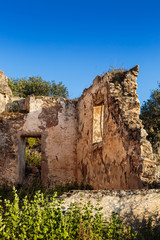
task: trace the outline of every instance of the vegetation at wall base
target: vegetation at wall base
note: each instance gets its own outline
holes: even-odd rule
[[[101,240],[105,239],[114,240],[127,240],[131,239],[144,240],[156,240],[160,239],[160,229],[157,227],[152,227],[152,219],[150,218],[146,223],[146,225],[135,231],[131,227],[126,225],[122,219],[115,212],[110,220],[104,219],[101,206],[100,208],[98,200],[96,208],[89,202],[84,206],[82,198],[80,204],[75,203],[71,204],[69,208],[64,207],[63,200],[58,198],[56,193],[49,197],[38,191],[34,196],[32,200],[29,200],[27,196],[24,197],[20,200],[15,187],[12,192],[12,200],[7,199],[0,200],[0,239],[28,239],[26,240],[34,239],[36,240],[41,239],[57,239],[61,240],[65,239],[92,240]]]
[[[44,197],[50,197],[54,195],[56,191],[57,196],[59,196],[66,192],[68,192],[74,190],[94,190],[88,185],[84,185],[82,182],[79,186],[77,182],[70,183],[66,183],[65,185],[56,184],[54,187],[49,185],[47,186],[42,183],[40,176],[34,176],[36,177],[31,180],[33,181],[25,181],[21,184],[18,184],[16,187],[17,192],[19,196],[20,204],[26,195],[29,201],[33,200],[35,195],[37,191],[41,191],[39,192],[43,193]],[[4,185],[0,187],[0,199],[4,200],[5,198],[10,200],[11,202],[13,199],[13,194],[12,187],[9,187],[5,185]]]
[[[23,204],[20,208],[18,195],[14,188],[13,195],[14,193],[14,198],[12,202],[9,200],[4,200],[4,204],[0,206],[0,239],[57,239],[61,240],[66,239],[130,239],[136,239],[136,232],[131,231],[131,228],[126,228],[122,220],[114,213],[113,217],[110,222],[104,221],[103,216],[101,212],[101,208],[97,204],[96,208],[91,205],[90,202],[84,206],[82,205],[72,204],[69,209],[64,209],[62,200],[57,200],[55,195],[49,199],[44,197],[43,193],[37,192],[35,195],[33,200],[29,202],[26,196],[23,200]]]

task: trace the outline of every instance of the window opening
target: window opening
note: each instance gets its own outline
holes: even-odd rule
[[[104,114],[104,104],[100,104],[102,105],[94,106],[93,109],[93,144],[96,143],[101,142],[103,137],[103,130]]]

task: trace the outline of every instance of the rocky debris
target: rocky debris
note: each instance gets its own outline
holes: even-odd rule
[[[111,219],[113,212],[116,212],[123,219],[124,219],[127,224],[130,224],[136,227],[142,226],[142,223],[145,223],[151,217],[154,225],[159,225],[160,207],[160,189],[151,189],[149,190],[129,190],[125,191],[121,190],[120,191],[110,190],[112,191],[106,190],[101,190],[97,191],[93,190],[84,190],[82,191],[78,190],[70,191],[69,193],[65,193],[60,197],[64,200],[63,204],[66,211],[70,207],[71,203],[81,203],[81,207],[89,202],[95,207],[102,207],[103,218]]]

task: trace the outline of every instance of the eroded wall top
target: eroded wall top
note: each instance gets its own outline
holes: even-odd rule
[[[150,143],[146,139],[146,133],[143,127],[142,122],[139,118],[140,108],[140,104],[136,93],[137,85],[137,78],[139,70],[139,66],[137,66],[127,71],[120,70],[118,71],[108,72],[103,76],[97,76],[90,87],[84,91],[78,102],[77,108],[78,110],[78,128],[77,151],[77,156],[79,180],[94,187],[94,189],[125,189],[142,188],[142,181],[148,181],[154,174],[155,164],[153,161],[152,148]],[[96,143],[95,139],[99,139]]]
[[[25,99],[18,99],[12,98],[12,94],[8,84],[7,77],[0,71],[0,94],[1,102],[0,112],[3,112],[11,101],[16,101],[16,109],[10,108],[18,112],[3,114],[0,118],[1,129],[0,150],[1,159],[4,160],[0,162],[1,170],[1,178],[11,178],[13,182],[18,182],[20,178],[20,168],[22,158],[24,162],[24,148],[23,141],[25,136],[41,136],[43,145],[42,148],[43,165],[42,178],[44,182],[48,181],[65,184],[65,182],[77,181],[80,183],[91,185],[94,189],[130,189],[142,187],[142,182],[152,178],[154,173],[155,165],[153,161],[152,149],[150,144],[146,139],[146,133],[139,118],[140,108],[140,104],[136,92],[137,86],[136,82],[139,70],[139,65],[127,71],[122,71],[109,72],[102,76],[97,76],[90,87],[84,91],[77,103],[71,100],[51,97],[33,96],[29,96]]]
[[[0,113],[5,111],[7,103],[11,102],[12,96],[12,92],[9,86],[8,85],[8,80],[4,73],[1,70],[0,72]]]

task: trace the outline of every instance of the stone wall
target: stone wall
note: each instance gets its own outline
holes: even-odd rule
[[[151,217],[154,225],[159,225],[160,207],[160,189],[154,189],[150,190],[130,190],[122,191],[124,190],[116,191],[103,190],[95,191],[73,191],[64,194],[60,197],[65,200],[63,204],[66,211],[70,207],[71,203],[80,203],[83,205],[87,204],[89,200],[94,207],[102,207],[103,217],[109,220],[112,216],[113,212],[116,212],[122,218],[123,218],[126,223],[130,225],[130,224],[136,227],[140,226],[144,223]]]
[[[20,113],[14,114],[9,113],[11,114],[5,113],[7,114],[0,115],[0,183],[3,184],[12,184],[21,182],[22,174],[23,176],[24,162],[20,160],[20,149],[22,149],[22,145],[21,148],[19,147],[21,143],[19,133],[20,130],[24,124],[24,115]]]
[[[83,94],[79,100],[77,105],[78,113],[78,127],[77,152],[78,178],[79,182],[91,185],[95,189],[133,189],[142,188],[142,180],[147,182],[149,178],[154,175],[155,164],[153,161],[152,149],[150,144],[146,139],[146,133],[139,118],[140,108],[140,104],[136,93],[137,85],[136,81],[137,79],[139,67],[138,66],[128,71],[122,71],[114,73],[107,73],[103,76],[99,76],[93,81],[93,85],[88,89],[84,90]],[[93,125],[93,119],[94,115],[93,110],[95,106],[99,106],[104,104],[103,132],[102,141],[94,142],[93,136],[94,132]]]
[[[24,137],[41,137],[42,159],[41,176],[43,183],[58,184],[64,184],[67,182],[73,182],[77,180],[76,171],[76,114],[75,102],[70,100],[49,98],[45,97],[26,97],[26,110],[29,113],[4,113],[0,118],[0,136],[0,150],[1,178],[0,182],[19,183],[23,181],[25,170],[25,144]]]
[[[4,112],[7,107],[7,104],[11,102],[12,100],[12,92],[8,85],[8,80],[4,73],[1,70],[0,72],[0,113]]]
[[[146,133],[139,118],[140,106],[136,92],[137,86],[136,80],[138,75],[138,66],[128,71],[122,71],[107,73],[103,76],[97,76],[93,82],[92,86],[84,91],[78,102],[61,98],[57,99],[50,97],[39,97],[29,96],[25,99],[13,98],[8,84],[8,80],[2,72],[0,76],[1,90],[3,97],[0,118],[0,183],[7,182],[14,184],[22,182],[24,178],[25,168],[25,137],[41,137],[42,163],[41,178],[44,183],[57,184],[63,184],[78,181],[79,184],[90,185],[95,189],[135,189],[142,188],[144,182],[151,181],[154,175],[155,165],[153,158],[151,145],[146,139]],[[10,111],[16,112],[6,112],[8,104]],[[4,101],[4,96],[6,96],[7,102]]]

